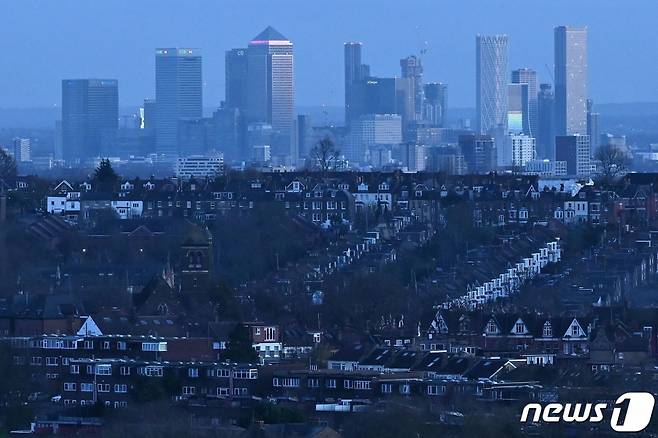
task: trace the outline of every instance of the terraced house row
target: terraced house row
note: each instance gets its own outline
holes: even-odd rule
[[[585,222],[600,224],[641,220],[648,221],[658,218],[658,198],[647,176],[632,174],[615,187],[597,187],[590,182],[571,179],[552,179],[523,175],[481,175],[449,176],[431,173],[404,174],[400,173],[341,173],[321,174],[292,172],[277,174],[262,174],[252,177],[231,178],[226,176],[212,180],[188,181],[174,179],[154,180],[124,180],[111,192],[102,192],[90,181],[74,184],[64,181],[53,186],[45,200],[46,212],[65,216],[70,222],[83,223],[90,220],[96,210],[111,209],[122,219],[145,217],[184,217],[200,221],[209,220],[226,211],[251,209],[262,203],[276,203],[291,213],[316,224],[350,223],[361,212],[371,209],[405,215],[424,222],[438,223],[445,219],[441,213],[444,208],[457,202],[470,202],[473,224],[477,226],[497,226],[558,221],[567,224]]]

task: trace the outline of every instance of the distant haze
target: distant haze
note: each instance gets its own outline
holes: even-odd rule
[[[296,97],[298,105],[319,105],[340,106],[343,102],[343,41],[364,42],[363,57],[374,75],[399,75],[399,59],[425,48],[425,80],[449,83],[449,105],[456,107],[472,107],[474,103],[474,43],[476,34],[507,33],[510,39],[510,68],[529,67],[536,69],[542,82],[551,82],[553,58],[553,27],[557,25],[587,25],[589,29],[589,57],[590,95],[597,102],[641,102],[658,100],[656,43],[658,39],[658,2],[654,0],[634,0],[630,2],[615,0],[407,0],[403,1],[341,0],[321,1],[147,0],[66,0],[50,1],[28,0],[3,0],[0,4],[0,48],[3,54],[0,66],[0,108],[50,107],[60,104],[60,79],[94,77],[119,79],[121,106],[138,105],[144,97],[154,97],[154,47],[201,47],[204,59],[204,107],[216,107],[224,97],[224,50],[245,46],[251,38],[268,25],[272,25],[295,43]]]

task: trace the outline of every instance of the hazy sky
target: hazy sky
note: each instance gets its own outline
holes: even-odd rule
[[[154,47],[201,47],[204,59],[204,106],[216,106],[224,98],[224,50],[243,46],[269,23],[293,41],[295,49],[296,102],[301,105],[318,104],[343,105],[343,41],[357,40],[364,43],[364,62],[370,63],[373,75],[399,75],[399,58],[418,52],[427,43],[428,52],[425,56],[425,79],[446,82],[450,88],[450,106],[474,106],[474,43],[476,34],[507,33],[510,39],[510,68],[531,67],[538,71],[541,81],[551,81],[553,58],[553,26],[566,24],[589,26],[590,94],[599,103],[649,101],[658,101],[658,0],[358,0],[33,0],[0,0],[0,107],[27,107],[60,105],[60,79],[93,77],[118,78],[120,86],[120,105],[132,105],[154,95]]]

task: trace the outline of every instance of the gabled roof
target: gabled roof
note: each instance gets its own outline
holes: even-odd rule
[[[102,332],[91,316],[87,316],[84,322],[79,330],[78,329],[77,335],[84,336],[98,336],[103,334]]]
[[[288,41],[288,39],[275,29],[271,26],[269,26],[251,40],[253,41]]]

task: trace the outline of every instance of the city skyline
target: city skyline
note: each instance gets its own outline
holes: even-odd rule
[[[50,29],[50,21],[44,21],[41,14],[59,17],[62,11],[45,5],[36,14],[33,2],[26,2],[6,13],[7,28],[29,16],[34,23],[29,32],[8,32],[9,37],[0,41],[0,47],[13,50],[13,67],[21,69],[22,75],[9,75],[0,87],[1,107],[34,107],[58,105],[57,81],[67,77],[113,77],[122,82],[120,105],[136,105],[147,97],[154,97],[151,54],[154,47],[177,46],[200,47],[204,52],[204,99],[209,107],[217,106],[224,97],[224,51],[242,45],[246,39],[268,25],[274,26],[295,42],[296,62],[295,68],[296,102],[300,105],[324,104],[341,106],[343,98],[343,42],[360,40],[367,48],[369,65],[382,76],[399,75],[398,59],[427,50],[422,59],[426,81],[446,82],[451,88],[451,104],[455,107],[474,107],[475,92],[472,88],[472,39],[475,34],[505,33],[509,35],[509,69],[528,67],[538,71],[538,83],[552,82],[553,28],[559,25],[587,26],[590,31],[589,52],[589,68],[592,72],[589,93],[597,102],[633,102],[658,100],[658,96],[644,94],[634,85],[643,82],[651,93],[650,77],[655,68],[646,57],[637,57],[639,48],[622,38],[609,38],[605,29],[619,17],[611,15],[612,2],[603,2],[588,14],[584,4],[569,2],[569,12],[560,9],[566,2],[548,2],[541,20],[530,17],[520,26],[500,14],[491,24],[478,17],[462,29],[447,21],[444,26],[431,26],[424,15],[395,17],[385,11],[370,11],[381,22],[409,30],[388,35],[369,24],[359,27],[344,8],[338,7],[323,14],[321,22],[331,22],[344,13],[346,22],[339,30],[318,34],[310,23],[294,24],[285,14],[290,8],[274,11],[265,6],[256,12],[249,25],[235,29],[233,25],[211,27],[201,13],[204,7],[211,11],[218,11],[212,4],[200,2],[186,11],[199,25],[194,28],[180,24],[165,32],[149,20],[133,29],[140,38],[133,44],[125,44],[125,37],[116,32],[102,35],[102,30],[115,19],[112,11],[108,12],[106,23],[98,23],[96,18],[89,17],[83,4],[73,17],[62,17],[72,21],[67,30],[54,37],[54,42],[38,36]],[[632,16],[637,24],[634,39],[649,38],[656,32],[642,25],[650,14],[615,10],[624,16]],[[245,10],[237,6],[231,9],[232,20],[237,23],[246,18]],[[455,14],[465,11],[464,6],[448,2],[446,9]],[[313,9],[305,5],[294,9],[302,16],[313,16]],[[29,49],[40,50],[39,62],[24,54]],[[442,10],[426,2],[417,2],[430,12]],[[80,42],[72,35],[86,30],[87,41]],[[322,72],[330,72],[318,83],[319,65],[323,65]],[[123,47],[112,57],[102,56],[117,47]],[[149,5],[137,5],[136,18]],[[223,24],[229,18],[220,13],[216,18]],[[631,60],[634,64],[634,74],[628,70]],[[633,74],[634,84],[624,80]],[[125,27],[138,22],[129,19]],[[48,65],[48,72],[43,74],[43,65]],[[165,12],[157,11],[156,16],[164,16]],[[78,61],[83,53],[86,62]],[[482,5],[481,10],[492,6]]]

